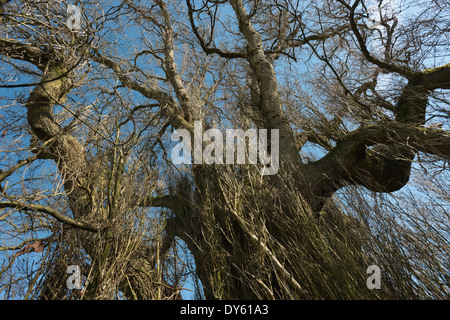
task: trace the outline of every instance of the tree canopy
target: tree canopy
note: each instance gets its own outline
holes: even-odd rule
[[[178,0],[38,1],[0,0],[0,169],[0,216],[1,244],[0,297],[7,299],[176,299],[186,297],[186,286],[199,299],[444,299],[450,294],[448,161],[450,157],[448,92],[450,88],[449,35],[450,3],[433,0],[332,0],[310,1],[274,0]],[[190,135],[185,144],[208,150],[217,142],[206,132],[226,132],[227,128],[267,134],[266,154],[278,156],[274,174],[261,175],[264,164],[246,161],[180,164],[173,160],[174,135],[182,130]],[[382,270],[381,289],[370,289],[366,284],[368,266],[377,265]],[[83,287],[75,290],[67,285],[68,266],[79,266]],[[244,145],[257,138],[244,136]],[[226,150],[215,149],[214,158]]]

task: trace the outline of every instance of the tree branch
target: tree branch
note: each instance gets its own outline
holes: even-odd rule
[[[171,209],[174,211],[177,205],[178,199],[176,196],[172,195],[162,195],[160,196],[148,196],[143,199],[139,202],[139,206],[142,207],[158,207]]]
[[[293,131],[287,119],[283,113],[277,78],[273,66],[267,57],[263,49],[261,36],[253,26],[247,13],[244,5],[241,0],[231,0],[230,2],[236,15],[239,24],[239,28],[247,42],[248,51],[247,58],[259,88],[259,108],[264,120],[269,127],[268,129],[279,129],[279,142],[283,147],[283,151],[280,155],[280,169],[288,168],[286,171],[297,172],[301,163],[300,157],[296,145]]]
[[[432,91],[438,89],[450,89],[450,63],[434,68],[425,70],[420,72],[418,76],[417,76],[421,84],[428,90]]]
[[[160,90],[153,89],[148,86],[143,85],[134,79],[116,62],[102,55],[99,51],[94,49],[94,55],[90,55],[92,60],[105,66],[111,69],[125,87],[138,92],[147,98],[158,101],[162,109],[163,114],[167,117],[172,125],[177,128],[184,128],[192,132],[193,132],[193,126],[180,115],[182,112],[172,97],[168,94]]]
[[[0,37],[0,54],[4,55],[13,59],[23,60],[31,63],[43,71],[50,61],[50,57],[47,55],[40,49],[30,44],[23,43],[12,39],[4,38]]]
[[[199,34],[198,29],[195,23],[193,15],[194,10],[191,4],[191,0],[186,0],[186,2],[188,9],[188,13],[189,19],[191,26],[191,28],[199,43],[203,51],[207,54],[216,54],[220,56],[221,57],[230,59],[239,58],[245,58],[246,54],[243,52],[225,52],[217,48],[213,47],[208,47],[208,46],[205,42],[202,36]]]
[[[170,17],[167,11],[166,5],[163,1],[159,0],[156,2],[159,6],[162,13],[164,20],[164,30],[163,34],[164,50],[164,54],[165,72],[174,89],[184,114],[184,118],[189,124],[195,119],[192,119],[193,105],[185,87],[184,86],[181,77],[177,71],[174,56],[173,44],[174,38],[173,33],[173,29],[171,25]]]
[[[302,171],[311,183],[310,187],[315,195],[322,197],[328,197],[341,187],[350,184],[360,184],[373,191],[384,192],[390,192],[400,189],[408,181],[410,164],[415,152],[420,151],[450,159],[450,133],[441,129],[429,128],[414,126],[393,121],[388,123],[364,127],[356,130],[344,137],[338,145],[320,160],[308,164]],[[403,156],[399,159],[388,159],[372,153],[368,147],[378,144],[383,144],[395,146]],[[407,176],[402,178],[399,172],[393,172],[406,164]],[[390,167],[394,171],[388,172]],[[381,170],[385,170],[381,175]]]
[[[362,0],[356,0],[352,6],[350,7],[340,0],[340,2],[345,4],[350,10],[349,16],[351,29],[356,37],[358,43],[361,51],[365,58],[370,62],[378,66],[383,69],[388,71],[395,72],[408,78],[415,77],[418,73],[413,71],[406,67],[401,67],[395,64],[387,63],[376,58],[371,55],[368,50],[364,40],[358,28],[354,17],[356,9],[361,1]]]
[[[41,212],[49,215],[53,217],[59,221],[63,223],[71,226],[75,228],[83,229],[92,232],[98,232],[99,230],[98,228],[86,223],[79,221],[75,220],[64,215],[50,207],[41,205],[33,204],[29,204],[13,201],[9,202],[0,202],[0,208],[12,208],[20,210],[31,210]]]

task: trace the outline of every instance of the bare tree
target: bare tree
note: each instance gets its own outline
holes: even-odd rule
[[[46,299],[177,299],[187,278],[196,280],[198,297],[212,299],[324,299],[445,298],[448,294],[448,208],[447,163],[450,156],[447,91],[450,87],[450,66],[448,62],[448,5],[429,0],[417,5],[412,1],[325,0],[321,1],[191,1],[79,1],[74,4],[52,1],[1,1],[0,46],[2,90],[1,213],[3,263],[0,275],[2,297]],[[207,164],[175,165],[171,158],[173,130],[184,129],[194,137],[196,120],[206,128],[278,129],[280,150],[277,174],[261,176],[258,164]],[[66,270],[72,264],[80,267],[84,285],[79,291],[66,287]],[[370,290],[366,285],[368,265],[378,265],[383,271],[381,290]]]

